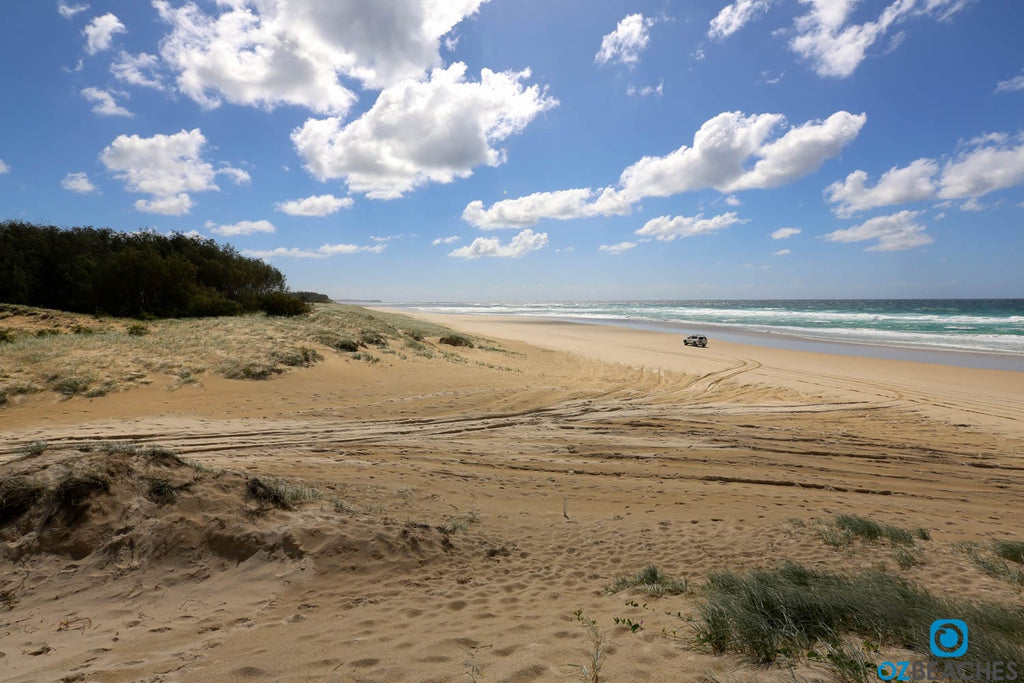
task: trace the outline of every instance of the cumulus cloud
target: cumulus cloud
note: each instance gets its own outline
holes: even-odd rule
[[[936,189],[932,177],[938,173],[939,167],[937,163],[929,159],[919,159],[902,168],[894,167],[888,170],[872,188],[867,185],[868,177],[866,172],[859,170],[850,173],[844,181],[834,183],[825,189],[826,200],[836,205],[834,211],[839,217],[849,217],[858,212],[874,208],[912,202],[933,197]]]
[[[713,40],[722,40],[736,32],[750,21],[765,13],[770,8],[771,0],[737,0],[731,4],[725,7],[712,19],[707,36]]]
[[[536,233],[529,228],[517,234],[509,244],[503,245],[498,238],[477,238],[469,245],[456,249],[449,253],[449,256],[468,259],[474,259],[486,256],[491,257],[518,258],[528,253],[545,247],[548,243],[548,233]]]
[[[504,152],[491,146],[522,131],[536,115],[559,104],[536,85],[524,87],[522,81],[530,76],[530,71],[496,73],[483,68],[479,82],[465,82],[466,64],[456,63],[445,69],[434,69],[428,81],[404,81],[382,91],[371,109],[345,126],[340,118],[310,119],[292,133],[291,138],[308,171],[322,181],[344,177],[350,191],[362,193],[373,199],[393,199],[427,182],[447,183],[472,175],[473,168],[480,165],[499,166],[504,160]]]
[[[995,93],[1018,91],[1019,90],[1024,90],[1024,73],[1004,81],[1000,81],[995,89]]]
[[[643,158],[621,172],[618,188],[608,187],[598,190],[584,188],[538,193],[497,202],[487,210],[479,199],[468,204],[463,214],[464,220],[482,228],[533,226],[541,218],[567,219],[601,215],[629,214],[632,205],[646,197],[662,197],[710,188],[726,193],[742,190],[770,188],[785,184],[813,172],[855,138],[866,121],[866,115],[839,111],[823,121],[811,121],[790,129],[777,139],[770,139],[773,131],[785,122],[781,114],[759,114],[747,116],[740,112],[724,112],[705,122],[694,136],[692,146],[683,146],[664,156]],[[757,159],[752,168],[748,166],[750,159]]]
[[[372,245],[343,244],[325,244],[313,250],[305,249],[279,247],[272,250],[243,250],[242,255],[267,260],[278,258],[325,258],[336,255],[346,255],[360,253],[370,253],[379,254],[385,250],[386,244],[380,243]]]
[[[637,246],[635,242],[624,241],[617,244],[611,245],[601,245],[597,248],[601,251],[615,255],[620,254]]]
[[[520,228],[534,225],[541,218],[564,220],[593,216],[622,215],[630,213],[632,205],[622,195],[611,188],[605,188],[599,192],[588,188],[578,188],[551,192],[540,192],[518,198],[500,201],[485,210],[482,201],[476,200],[467,205],[462,215],[463,220],[479,228],[486,230],[502,228]]]
[[[93,103],[92,112],[102,116],[118,116],[131,117],[134,115],[130,111],[117,104],[115,97],[112,93],[99,89],[91,87],[87,87],[81,91],[83,97]]]
[[[853,171],[846,178],[827,187],[825,193],[827,200],[834,204],[834,212],[841,217],[848,217],[858,212],[875,208],[937,198],[948,200],[970,199],[975,200],[991,192],[1024,184],[1024,138],[1013,139],[1001,132],[980,136],[967,142],[959,153],[942,163],[931,159],[919,159],[904,167],[891,167],[872,187],[868,183],[868,174],[862,170]],[[975,201],[968,206],[976,210],[980,205]]]
[[[161,56],[178,73],[177,84],[180,91],[206,108],[217,107],[223,99],[231,103],[271,108],[284,104],[300,105],[322,114],[346,114],[357,96],[340,82],[339,76],[355,79],[368,88],[385,88],[404,80],[420,78],[430,68],[440,66],[440,39],[466,17],[472,15],[485,0],[408,0],[401,2],[365,2],[361,0],[275,0],[227,0],[216,3],[221,13],[208,15],[193,1],[175,9],[167,0],[153,0],[159,15],[172,28],[161,44]]]
[[[8,166],[1,158],[0,160],[0,174],[4,174],[9,172],[10,170],[10,166]]]
[[[86,27],[83,32],[86,37],[86,50],[88,54],[92,55],[110,48],[115,35],[126,31],[125,27],[115,15],[110,12],[101,16],[95,17]]]
[[[58,0],[57,5],[57,11],[64,19],[73,19],[78,14],[89,9],[89,5],[85,4],[69,4],[63,0]]]
[[[641,13],[625,16],[617,25],[616,29],[603,37],[599,51],[595,54],[595,61],[601,64],[616,62],[629,65],[637,64],[640,60],[639,55],[647,46],[649,42],[649,28],[657,21],[652,18],[645,18]]]
[[[189,212],[195,204],[187,193],[179,193],[171,196],[161,196],[150,199],[141,199],[134,201],[134,208],[138,211],[142,212],[169,215],[181,215]]]
[[[790,249],[782,249],[772,253],[775,256],[780,256],[792,254]]]
[[[218,225],[207,223],[206,227],[216,234],[228,237],[249,235],[259,233],[273,233],[277,230],[272,223],[266,220],[262,220],[252,221],[244,220],[232,224],[222,225]]]
[[[159,58],[152,54],[142,53],[134,55],[121,50],[118,57],[111,65],[110,70],[113,76],[119,80],[132,85],[162,90],[165,88],[160,71],[160,63]]]
[[[1016,186],[1024,183],[1024,142],[1021,138],[1011,141],[1005,136],[990,137],[984,142],[959,154],[944,165],[939,183],[938,196],[943,199],[954,199],[977,198],[994,191]]]
[[[735,211],[705,219],[701,213],[694,217],[678,216],[673,217],[663,216],[652,219],[634,233],[639,236],[660,241],[673,241],[679,238],[685,238],[715,232],[735,224],[748,222],[747,220],[738,218]]]
[[[102,151],[100,159],[104,166],[124,182],[127,191],[152,195],[152,199],[140,199],[135,204],[136,210],[171,215],[180,215],[189,211],[193,204],[188,193],[220,189],[214,182],[217,173],[232,174],[237,181],[239,169],[228,167],[215,171],[212,165],[201,157],[206,140],[199,128],[170,135],[156,135],[146,138],[135,135],[120,135]]]
[[[902,211],[895,214],[872,218],[857,226],[832,232],[825,236],[828,241],[847,243],[877,240],[873,246],[868,247],[867,251],[893,251],[904,250],[933,243],[933,239],[925,233],[926,226],[915,222],[921,211]]]
[[[789,44],[791,49],[809,62],[819,76],[842,78],[850,76],[864,59],[868,49],[881,40],[891,28],[901,22],[914,17],[927,17],[946,21],[968,4],[969,0],[896,0],[884,8],[877,19],[859,24],[849,22],[857,3],[851,0],[800,0],[810,8],[807,13],[796,18],[794,25],[795,34]]]
[[[432,246],[438,246],[444,244],[451,244],[460,240],[459,236],[452,235],[454,236],[450,236],[442,238],[437,238],[432,241]]]
[[[764,114],[745,116],[740,112],[725,112],[705,122],[695,135],[692,147],[683,146],[663,157],[645,157],[623,171],[619,181],[625,195],[638,199],[649,196],[667,196],[711,187],[722,192],[776,187],[813,172],[855,138],[866,121],[866,114],[855,115],[841,110],[823,121],[811,121],[791,129],[774,141],[768,140],[773,130],[786,119],[780,114]],[[759,159],[751,169],[744,166],[751,158]]]
[[[68,190],[83,194],[87,194],[97,190],[96,186],[91,182],[86,173],[82,172],[73,172],[68,174],[61,180],[61,186]]]
[[[792,227],[784,227],[778,229],[771,233],[772,239],[777,240],[786,239],[801,233],[801,229]]]
[[[355,203],[351,197],[339,198],[328,194],[306,197],[307,198],[275,203],[275,208],[279,211],[292,216],[324,216],[332,214],[343,208],[349,208]]]

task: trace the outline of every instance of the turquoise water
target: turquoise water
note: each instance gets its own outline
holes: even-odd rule
[[[719,327],[761,334],[790,336],[817,341],[941,351],[963,351],[990,354],[1024,356],[1024,299],[910,300],[889,300],[632,301],[622,302],[494,303],[435,303],[414,305],[419,310],[441,313],[508,315],[627,323],[665,323],[692,328],[691,332],[704,333]]]

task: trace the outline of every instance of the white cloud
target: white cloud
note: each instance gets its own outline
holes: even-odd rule
[[[886,172],[873,187],[868,187],[868,174],[860,169],[851,173],[844,180],[834,183],[825,189],[826,198],[834,205],[835,214],[847,218],[857,212],[879,207],[937,198],[948,200],[968,199],[967,210],[981,210],[981,205],[975,200],[991,192],[1024,184],[1024,138],[1012,138],[1004,133],[988,133],[961,144],[959,153],[942,164],[932,159],[919,159],[904,167],[893,167]]]
[[[769,142],[768,138],[773,130],[785,120],[781,114],[766,114],[745,116],[740,112],[724,112],[704,123],[696,133],[691,147],[683,146],[663,157],[645,157],[623,171],[619,181],[625,195],[637,199],[649,196],[667,196],[711,187],[723,192],[779,186],[813,172],[855,138],[866,121],[866,114],[855,115],[840,110],[824,121],[811,121],[790,130],[776,140]],[[751,157],[759,159],[751,170],[744,165]]]
[[[94,104],[92,112],[102,116],[116,116],[133,117],[133,114],[122,106],[118,105],[112,93],[99,89],[91,87],[87,87],[81,91],[82,96]]]
[[[740,219],[734,212],[730,212],[705,219],[701,213],[694,217],[678,216],[674,217],[662,216],[650,220],[641,228],[635,231],[635,234],[660,241],[673,241],[678,238],[683,238],[712,233],[738,223],[747,223],[747,219]]]
[[[925,233],[926,226],[913,222],[923,212],[917,211],[903,211],[892,215],[875,217],[857,226],[832,232],[825,236],[827,240],[846,243],[877,240],[875,244],[866,250],[870,251],[894,251],[908,249],[929,244],[935,241]]]
[[[729,195],[724,198],[725,203],[729,206],[734,207],[740,206],[742,203],[740,199],[734,195]]]
[[[636,247],[638,243],[625,241],[612,245],[601,245],[597,248],[601,251],[615,255],[617,255]]]
[[[194,204],[190,197],[187,193],[180,193],[175,195],[159,196],[148,200],[142,199],[136,200],[134,207],[137,211],[167,215],[181,215],[189,212]]]
[[[438,246],[444,244],[451,244],[460,240],[459,236],[452,235],[454,236],[450,236],[442,238],[437,238],[432,241],[432,246]]]
[[[628,86],[626,91],[628,96],[635,96],[646,97],[652,95],[656,95],[659,97],[663,95],[663,81],[659,81],[658,86],[647,86],[638,88],[632,84]]]
[[[639,63],[639,53],[645,49],[649,42],[649,34],[648,30],[657,20],[650,18],[645,18],[641,13],[625,16],[617,25],[616,29],[610,33],[603,36],[601,46],[595,57],[596,62],[604,64],[610,61],[629,65]]]
[[[868,174],[860,169],[851,173],[843,181],[834,183],[826,188],[825,195],[828,201],[837,205],[833,211],[840,217],[849,217],[858,212],[874,208],[914,202],[933,197],[936,189],[932,177],[938,173],[939,167],[937,163],[929,159],[919,159],[902,168],[894,167],[888,170],[872,188],[867,186]]]
[[[78,14],[89,9],[89,5],[85,4],[79,4],[73,5],[69,4],[63,0],[58,0],[57,5],[57,11],[64,19],[72,19]]]
[[[1004,81],[1000,81],[995,89],[995,93],[1016,91],[1020,90],[1024,90],[1024,73]]]
[[[801,233],[801,229],[792,227],[784,227],[776,230],[771,233],[772,239],[777,240],[786,239]]]
[[[244,220],[232,224],[211,226],[208,222],[207,226],[213,233],[227,237],[249,235],[259,233],[273,233],[277,230],[272,223],[266,220],[249,221]]]
[[[215,172],[213,166],[201,157],[206,140],[199,128],[170,135],[155,135],[148,138],[120,135],[102,151],[100,159],[106,168],[115,173],[116,177],[124,181],[127,191],[153,195],[152,199],[136,201],[135,208],[141,211],[174,215],[186,213],[193,204],[188,193],[220,189],[214,182],[217,173],[230,173],[236,170],[226,167]]]
[[[0,174],[4,174],[9,172],[10,170],[10,166],[5,163],[1,158],[0,160]]]
[[[109,49],[116,34],[124,33],[126,28],[114,14],[109,13],[96,17],[86,26],[83,32],[86,37],[86,51],[91,55]]]
[[[499,238],[476,238],[470,245],[456,249],[449,253],[449,256],[468,259],[474,259],[486,256],[493,257],[518,258],[528,253],[545,247],[548,243],[548,233],[535,233],[529,228],[516,235],[510,243],[506,245],[501,244]]]
[[[969,0],[896,0],[884,8],[877,19],[860,24],[848,23],[857,4],[856,0],[800,0],[802,4],[810,6],[808,12],[796,18],[794,23],[795,35],[789,43],[791,49],[810,62],[817,75],[841,78],[849,77],[864,59],[868,49],[882,38],[895,24],[914,17],[928,17],[945,21],[968,4]]]
[[[469,203],[463,213],[463,219],[480,228],[528,227],[543,218],[568,219],[584,217],[628,214],[633,204],[647,197],[661,197],[710,188],[725,192],[776,187],[813,172],[855,138],[866,121],[866,114],[855,115],[840,110],[824,121],[811,121],[791,129],[774,141],[769,140],[772,131],[786,120],[780,113],[745,116],[742,112],[725,112],[705,122],[694,136],[693,145],[681,147],[663,157],[644,157],[623,171],[617,188],[609,187],[598,190],[583,188],[538,193],[497,202],[487,210],[479,199]],[[745,166],[751,158],[759,159],[751,169]]]
[[[790,249],[782,249],[772,253],[775,256],[780,256],[792,254]]]
[[[1018,138],[1015,145],[1009,142],[1006,136],[988,136],[984,139],[994,141],[987,144],[983,144],[961,154],[944,165],[939,183],[938,196],[943,199],[977,198],[994,191],[1016,186],[1024,183],[1024,141]]]
[[[713,40],[722,40],[736,32],[753,19],[765,13],[770,6],[772,0],[737,0],[731,4],[725,7],[712,19],[707,36]]]
[[[327,193],[327,195],[312,196],[301,199],[275,203],[275,208],[279,211],[292,216],[324,216],[332,214],[343,208],[349,208],[355,203],[351,197],[339,198]]]
[[[73,172],[66,175],[61,182],[61,186],[65,189],[79,193],[86,194],[93,192],[97,190],[96,186],[90,181],[86,173],[82,172]]]
[[[440,39],[466,17],[474,14],[484,0],[405,0],[401,2],[366,2],[362,0],[274,0],[219,0],[220,14],[208,15],[193,1],[174,9],[167,0],[152,0],[161,18],[173,28],[161,43],[161,55],[178,74],[178,89],[204,107],[217,107],[223,98],[231,103],[271,108],[284,104],[300,105],[322,114],[345,114],[356,100],[355,94],[340,82],[339,75],[354,79],[369,88],[385,88],[404,80],[420,78],[427,70],[441,65]]]
[[[155,55],[144,53],[133,55],[121,50],[116,61],[112,62],[110,69],[113,76],[119,80],[133,85],[161,90],[166,89],[159,73],[160,65],[159,59]]]
[[[467,205],[462,215],[463,220],[484,230],[503,228],[520,228],[534,225],[541,218],[564,220],[593,216],[622,215],[630,213],[632,205],[613,189],[605,187],[600,193],[588,188],[578,188],[551,192],[541,192],[513,199],[499,201],[485,210],[482,201],[476,200]]]
[[[530,76],[530,71],[496,73],[483,68],[480,82],[465,82],[465,64],[456,63],[445,69],[434,69],[428,81],[405,81],[382,91],[373,107],[356,120],[344,126],[340,117],[307,120],[303,126],[293,131],[291,138],[308,171],[321,181],[344,177],[351,192],[363,193],[373,199],[393,199],[427,182],[447,183],[472,175],[473,168],[480,165],[499,166],[504,160],[504,152],[491,146],[522,131],[536,115],[559,104],[536,85],[524,87],[522,81]]]
[[[225,175],[236,185],[248,185],[251,181],[251,175],[245,170],[224,165],[216,171],[216,175]]]
[[[276,258],[325,258],[336,255],[346,255],[360,253],[371,253],[378,254],[384,251],[386,244],[379,244],[368,246],[349,244],[325,244],[313,250],[279,247],[272,250],[243,250],[242,254],[246,256],[268,260]]]

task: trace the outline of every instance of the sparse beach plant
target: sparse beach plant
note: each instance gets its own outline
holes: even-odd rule
[[[567,666],[577,669],[581,679],[585,683],[599,683],[600,675],[607,653],[607,638],[594,619],[589,618],[584,614],[582,609],[577,609],[574,615],[575,620],[583,626],[586,631],[590,642],[588,663],[584,665],[568,664]]]
[[[126,331],[129,336],[136,337],[140,337],[149,334],[149,327],[142,323],[132,323],[127,327]]]
[[[22,447],[21,452],[23,456],[35,457],[43,454],[46,450],[48,446],[47,442],[42,440],[35,440]]]
[[[322,499],[323,495],[317,488],[303,484],[269,478],[251,477],[247,485],[246,490],[248,496],[259,503],[286,510],[291,510],[302,504]]]
[[[151,478],[149,484],[149,497],[160,505],[176,502],[177,498],[177,491],[168,479],[160,478]]]
[[[605,592],[611,594],[630,589],[635,589],[656,597],[664,595],[674,595],[688,592],[688,580],[684,578],[680,580],[666,576],[663,571],[653,565],[648,565],[632,576],[618,578],[613,583],[606,587]]]

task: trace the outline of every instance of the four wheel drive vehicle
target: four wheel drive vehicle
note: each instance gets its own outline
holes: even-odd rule
[[[700,335],[691,335],[684,339],[684,345],[688,346],[707,347],[707,337]]]

